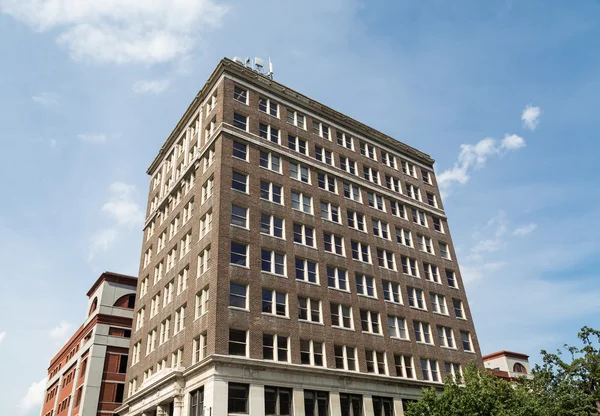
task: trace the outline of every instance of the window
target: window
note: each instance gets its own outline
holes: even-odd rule
[[[451,270],[446,269],[445,271],[446,275],[447,282],[450,287],[454,288],[458,288],[455,272]]]
[[[430,298],[432,306],[432,311],[436,313],[439,313],[444,315],[448,315],[446,300],[444,296],[432,293],[431,292],[430,297]]]
[[[336,133],[338,146],[339,145],[351,150],[354,150],[353,141],[352,137],[349,135],[345,133],[337,131]]]
[[[361,324],[361,328],[363,332],[371,333],[376,334],[381,334],[381,329],[379,317],[379,313],[371,311],[361,309],[360,312]]]
[[[198,257],[198,276],[199,276],[206,272],[210,267],[210,247],[208,247],[200,253]]]
[[[209,292],[208,286],[196,293],[196,308],[195,317],[196,319],[208,312]]]
[[[357,202],[362,203],[360,188],[355,186],[351,184],[344,183],[343,185],[344,191],[344,196],[347,198]]]
[[[157,313],[158,314],[160,303],[160,293],[158,293],[152,298],[151,303],[150,314],[150,318],[154,317]]]
[[[371,207],[385,212],[385,209],[384,198],[380,195],[368,192],[367,193],[370,208]]]
[[[358,176],[357,172],[357,168],[356,161],[353,160],[345,157],[340,156],[339,160],[340,162],[340,169],[341,169],[351,174]]]
[[[323,345],[321,342],[317,342],[310,340],[300,340],[300,352],[301,364],[306,365],[318,366],[323,367],[324,365],[324,358]]]
[[[288,416],[292,414],[292,389],[286,388],[273,387],[265,386],[264,390],[265,398],[265,416]]]
[[[440,252],[441,257],[448,260],[451,260],[450,254],[449,252],[448,245],[444,243],[440,242],[438,242],[438,244]]]
[[[294,223],[293,227],[294,237],[294,242],[300,244],[305,245],[311,247],[315,247],[314,230],[313,228],[308,226]]]
[[[275,117],[279,117],[279,105],[271,100],[270,99],[266,99],[261,97],[260,99],[259,97],[259,110],[268,114]]]
[[[383,163],[388,166],[394,169],[397,169],[396,160],[396,158],[391,154],[385,151],[381,151],[382,159]]]
[[[423,263],[425,278],[427,280],[436,283],[441,284],[438,267],[427,263]]]
[[[248,209],[244,207],[241,207],[237,205],[233,204],[232,206],[231,219],[231,225],[232,225],[244,228],[248,228]]]
[[[167,238],[166,231],[165,231],[160,234],[160,235],[157,242],[157,252],[160,252],[166,245]]]
[[[307,145],[306,141],[297,137],[289,135],[288,138],[288,148],[293,151],[306,155],[308,155],[307,149]]]
[[[247,104],[248,95],[248,91],[237,86],[234,86],[234,93],[233,98],[236,100],[245,104]]]
[[[526,370],[525,366],[520,363],[515,363],[513,367],[513,372],[524,374],[527,374],[527,370]],[[462,376],[462,371],[460,371],[460,373]],[[453,365],[457,365],[459,364],[453,364]],[[460,366],[459,365],[459,370],[460,370]],[[448,370],[447,368],[447,372],[448,374]]]
[[[353,241],[352,240],[351,245],[352,257],[354,260],[361,261],[367,263],[371,263],[369,246],[364,243]]]
[[[280,316],[288,316],[287,307],[287,293],[278,292],[273,290],[262,289],[262,312],[265,313]]]
[[[215,178],[211,177],[203,184],[201,192],[201,204],[203,204],[211,197],[213,193],[214,183],[214,179]]]
[[[318,175],[318,187],[327,191],[337,194],[336,181],[335,177],[332,176],[328,174],[324,174],[320,173]]]
[[[302,165],[294,163],[290,163],[290,177],[299,181],[310,184],[310,169]]]
[[[190,243],[191,245],[191,231],[188,233],[181,239],[180,244],[180,259],[184,257],[190,250],[191,248]]]
[[[234,141],[232,145],[232,156],[242,160],[247,161],[248,153],[248,146],[245,144],[238,142]]]
[[[140,298],[141,298],[147,294],[148,288],[148,282],[149,278],[148,276],[143,279],[142,280],[140,286]]]
[[[161,261],[155,266],[154,273],[154,284],[156,284],[163,276],[163,262]],[[168,253],[172,255],[173,250],[172,250]]]
[[[315,158],[320,161],[329,165],[330,165],[334,166],[333,157],[333,155],[331,151],[323,148],[319,146],[315,146]]]
[[[386,181],[386,187],[391,190],[398,193],[402,194],[402,190],[400,180],[394,177],[386,175],[385,177]]]
[[[292,208],[303,212],[308,214],[312,214],[312,197],[303,194],[292,190]]]
[[[313,299],[300,296],[298,298],[298,319],[304,321],[316,323],[322,323],[321,314],[321,301]]]
[[[230,283],[230,287],[229,306],[243,309],[247,309],[247,286],[242,284]]]
[[[140,361],[141,345],[141,341],[140,341],[135,344],[134,345],[132,352],[133,357],[132,360],[132,365],[136,364]],[[87,361],[82,362],[82,367],[81,374],[84,375],[85,373],[85,366]]]
[[[269,125],[261,123],[259,125],[259,136],[274,143],[278,144],[280,143],[279,139],[280,135],[280,130]]]
[[[353,329],[352,311],[351,307],[335,303],[330,303],[331,315],[332,326],[340,327],[348,329]]]
[[[423,310],[427,310],[426,305],[424,299],[423,291],[422,290],[409,287],[408,289],[407,287],[409,305],[410,307]]]
[[[284,228],[284,220],[275,216],[262,213],[261,216],[261,233],[269,235],[275,237],[285,239]]]
[[[268,360],[287,362],[289,361],[288,346],[288,338],[282,336],[267,334],[263,334],[263,359]]]
[[[469,352],[474,352],[471,339],[470,333],[462,331],[460,331],[461,338],[464,351]]]
[[[345,256],[344,250],[343,237],[336,235],[330,233],[324,232],[324,251],[342,256]]]
[[[182,269],[178,275],[177,294],[178,295],[179,295],[184,291],[187,289],[189,274],[189,265]]]
[[[152,247],[148,248],[144,255],[143,267],[145,268],[146,267],[150,264],[152,255]]]
[[[431,193],[427,193],[427,203],[432,206],[437,208],[437,200],[435,195]]]
[[[423,181],[429,184],[432,184],[432,181],[431,176],[429,172],[423,169],[421,169],[421,173],[422,179]]]
[[[395,229],[396,235],[396,241],[400,244],[404,245],[408,247],[412,247],[412,240],[410,231],[409,231],[405,229],[396,227]]]
[[[185,305],[176,310],[175,313],[174,323],[173,334],[174,334],[178,333],[184,329],[185,315]]]
[[[387,367],[385,358],[385,354],[386,353],[372,350],[365,350],[366,356],[366,360],[367,372],[376,374],[387,375]]]
[[[368,167],[364,166],[366,167],[363,167],[363,178],[367,180],[378,185],[380,184],[379,176],[379,172],[376,170],[372,168]]]
[[[423,376],[423,380],[428,381],[440,382],[439,375],[438,364],[436,360],[425,359],[421,359],[421,367]]]
[[[319,136],[328,140],[331,140],[330,135],[330,131],[329,126],[326,125],[320,122],[314,121],[313,119],[313,133]]]
[[[202,238],[211,231],[212,227],[212,211],[210,211],[203,216],[200,221],[200,238]]]
[[[373,277],[361,274],[356,274],[355,276],[356,280],[356,284],[357,294],[369,297],[376,298],[376,293],[374,283],[374,279]]]
[[[432,217],[433,225],[434,230],[438,232],[444,233],[443,225],[441,219],[436,217]]]
[[[193,340],[193,363],[197,363],[208,356],[207,351],[208,346],[207,341],[207,333],[205,332]]]
[[[355,229],[359,231],[366,232],[365,221],[364,214],[355,212],[351,210],[347,210],[347,216],[348,226]]]
[[[377,253],[378,261],[379,266],[390,270],[396,270],[395,262],[393,253],[389,251],[381,249],[377,249]]]
[[[452,377],[456,382],[460,382],[462,378],[462,370],[460,364],[456,363],[451,363],[445,362],[445,367],[446,375]],[[515,366],[520,365],[518,362]]]
[[[282,186],[278,185],[268,182],[261,181],[260,186],[260,198],[271,202],[279,204],[283,204],[282,190]]]
[[[458,299],[453,299],[453,305],[456,318],[462,319],[466,319],[466,317],[462,301]]]
[[[329,416],[329,393],[322,391],[304,390],[304,404],[305,416]]]
[[[451,328],[440,326],[438,326],[438,335],[439,345],[442,347],[451,348],[455,349],[455,344],[454,339],[453,332]]]
[[[383,221],[375,219],[372,219],[372,225],[373,233],[375,236],[389,240],[389,228],[387,223]]]
[[[417,237],[419,249],[421,251],[426,252],[430,254],[435,254],[433,250],[433,247],[431,238],[423,236],[418,234]]]
[[[409,340],[408,336],[406,324],[406,320],[403,318],[395,316],[388,316],[388,326],[390,337],[405,340]]]
[[[184,207],[183,209],[182,220],[182,224],[185,224],[192,217],[193,207],[194,202],[192,198]]]
[[[347,274],[346,270],[341,269],[331,266],[327,266],[328,287],[346,291],[348,290]]]
[[[317,263],[306,259],[296,258],[295,263],[296,275],[296,279],[307,282],[312,283],[318,284]]]
[[[306,130],[306,119],[304,115],[297,112],[288,108],[287,109],[287,123],[291,124],[300,128]]]
[[[167,305],[172,302],[173,298],[174,286],[174,280],[171,281],[165,285],[163,292],[163,308]]]
[[[414,259],[403,256],[401,256],[401,261],[402,265],[403,273],[414,277],[419,277],[419,275],[417,267],[417,261]]]
[[[231,250],[230,263],[233,265],[248,267],[247,254],[248,256],[248,245],[240,243],[231,242]]]
[[[402,304],[402,297],[399,284],[397,283],[385,280],[382,280],[384,300],[393,303]]]
[[[136,317],[136,331],[142,328],[143,327],[145,312],[145,307],[143,307],[139,310],[138,311]]]
[[[433,341],[431,335],[431,329],[430,324],[418,321],[413,321],[413,323],[415,334],[415,340],[420,343],[424,343],[428,344],[433,345]]]
[[[396,201],[391,201],[391,209],[392,215],[406,220],[407,218],[406,211],[404,205]]]
[[[340,213],[339,206],[334,205],[330,203],[321,201],[320,205],[321,209],[321,218],[325,220],[331,221],[337,223],[341,223]]]
[[[229,328],[229,345],[228,349],[229,355],[247,356],[247,331],[233,329]]]
[[[247,131],[248,123],[248,117],[244,115],[238,113],[234,113],[233,124],[234,127]]]
[[[360,395],[341,393],[340,396],[341,414],[345,416],[363,416],[362,408],[363,408],[362,400],[362,396]]]
[[[360,152],[362,155],[374,160],[377,160],[374,146],[369,145],[369,144],[364,142],[360,142],[359,146],[360,148]]]
[[[421,196],[419,188],[413,185],[411,185],[407,183],[406,186],[406,194],[410,197],[416,200],[421,201]]]
[[[286,274],[285,254],[267,250],[263,249],[261,252],[261,271],[271,273],[283,276],[287,275]]]
[[[260,151],[260,166],[266,169],[268,169],[281,174],[281,158],[278,156],[271,153],[264,152]]]
[[[352,371],[357,371],[356,360],[356,351],[355,347],[351,347],[344,345],[334,345],[335,364],[335,368],[347,370]]]
[[[424,212],[414,209],[411,209],[412,218],[413,222],[422,226],[427,227],[427,225],[426,216]]]
[[[179,216],[176,216],[172,221],[170,224],[169,229],[169,240],[173,238],[177,233],[179,229],[179,226],[180,220]]]
[[[412,357],[408,356],[400,355],[394,355],[395,366],[396,370],[396,377],[409,378],[411,379],[415,377],[413,370],[413,362]]]
[[[147,334],[147,344],[146,355],[150,354],[151,353],[155,350],[156,346],[157,334],[157,329],[155,328]]]
[[[242,192],[247,193],[248,191],[248,175],[239,172],[233,171],[232,174],[232,189]]]
[[[249,414],[249,385],[247,384],[232,383],[228,383],[228,414],[234,413]]]
[[[409,163],[405,161],[401,161],[402,169],[403,173],[407,175],[415,177],[417,176],[416,173],[415,166],[410,164]]]
[[[204,416],[204,388],[202,387],[196,390],[195,390],[190,393],[190,416]]]

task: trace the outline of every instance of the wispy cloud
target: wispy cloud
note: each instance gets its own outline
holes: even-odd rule
[[[438,175],[438,182],[442,191],[446,196],[449,192],[453,185],[467,183],[473,170],[484,167],[489,157],[496,155],[501,155],[507,152],[517,150],[526,146],[524,138],[514,134],[507,135],[500,141],[489,137],[481,140],[474,145],[468,144],[462,144],[457,160],[454,163],[453,167],[444,171]]]
[[[518,236],[525,236],[531,233],[537,228],[537,224],[535,223],[530,223],[528,224],[517,228],[513,231],[513,235]]]
[[[521,117],[524,127],[532,131],[536,129],[539,123],[539,118],[541,114],[541,108],[536,106],[527,105],[523,111]]]
[[[164,91],[168,88],[170,84],[170,80],[141,80],[133,84],[132,89],[135,93],[143,93],[158,94]]]
[[[71,323],[65,321],[61,321],[57,326],[53,328],[48,331],[48,336],[51,340],[56,341],[61,341],[67,338],[72,327]]]
[[[103,143],[107,141],[107,137],[105,134],[95,133],[84,133],[76,135],[78,136],[76,137],[81,141],[86,143],[97,144]]]
[[[212,0],[183,0],[174,3],[170,0],[134,1],[105,0],[100,2],[92,0],[57,0],[40,2],[39,0],[4,0],[2,11],[40,31],[58,29],[59,33],[57,41],[68,49],[73,59],[104,63],[123,63],[136,62],[150,64],[172,61],[189,53],[197,44],[202,32],[219,26],[223,17],[227,11],[227,7]]]
[[[60,98],[57,94],[48,92],[43,92],[39,94],[32,96],[33,102],[47,108],[55,108],[59,106],[60,102],[59,103]]]
[[[1,332],[0,333],[0,344],[2,343],[5,338],[7,334],[7,332],[5,331]]]
[[[41,380],[37,382],[32,383],[28,389],[26,393],[21,399],[18,405],[18,407],[23,414],[25,414],[29,412],[35,408],[40,406],[43,400],[47,379],[46,377]]]

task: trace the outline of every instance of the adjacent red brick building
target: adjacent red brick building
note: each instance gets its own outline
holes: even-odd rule
[[[105,271],[92,286],[88,292],[88,316],[81,326],[52,360],[48,369],[48,379],[41,416],[73,416],[112,415],[123,400],[134,304],[137,278]]]

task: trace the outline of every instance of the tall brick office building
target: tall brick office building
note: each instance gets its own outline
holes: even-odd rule
[[[250,414],[254,415],[403,415],[403,403],[418,397],[423,386],[440,385],[446,376],[458,373],[473,359],[481,366],[481,355],[430,156],[320,104],[238,62],[223,59],[191,104],[147,171],[151,178],[128,375],[128,397],[118,413],[133,416]]]

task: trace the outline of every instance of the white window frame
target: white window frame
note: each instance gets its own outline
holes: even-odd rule
[[[298,257],[295,257],[295,270],[296,280],[308,283],[313,284],[319,285],[319,278],[318,263],[314,261]],[[309,278],[310,274],[308,265],[313,263],[315,271],[315,281],[311,282]],[[304,278],[298,278],[298,270],[301,270]],[[297,267],[299,262],[302,262],[302,268]]]
[[[346,133],[340,131],[336,131],[337,144],[343,147],[351,150],[354,151],[354,142],[353,137]]]
[[[292,191],[291,197],[292,201],[292,209],[298,211],[302,212],[306,214],[313,215],[313,201],[312,196],[306,195],[304,193],[296,191]],[[305,210],[305,207],[308,205],[308,211]],[[295,201],[296,196],[298,199],[298,201]],[[293,206],[297,204],[297,207]],[[308,204],[307,203],[308,200]]]
[[[368,202],[369,207],[376,209],[383,212],[386,212],[385,202],[385,198],[383,196],[376,193],[371,192],[367,192]]]
[[[391,338],[409,341],[410,339],[409,332],[407,326],[406,318],[397,316],[388,315],[388,327],[389,333]]]
[[[355,329],[353,315],[353,311],[351,306],[333,302],[331,302],[330,307],[332,327],[337,328],[348,329],[353,330]],[[344,322],[344,318],[345,318],[343,314],[346,309],[348,311],[349,325],[351,326],[345,326]],[[338,324],[334,324],[334,316],[338,316]],[[335,310],[336,314],[333,314]]]
[[[274,182],[261,181],[260,195],[260,199],[264,200],[280,205],[284,205],[284,201],[283,186],[273,183]],[[274,191],[275,187],[279,188],[279,194],[280,202],[275,201],[274,196],[276,195]],[[263,198],[263,192],[268,192],[267,193],[268,198]],[[268,189],[265,191],[263,189],[263,185],[268,185]]]
[[[383,239],[390,240],[390,237],[389,226],[387,222],[374,218],[372,218],[372,228],[374,236],[378,237]]]
[[[272,237],[284,240],[286,239],[285,232],[285,219],[277,217],[276,216],[263,213],[261,213],[261,224],[260,233],[264,235],[268,235]],[[276,219],[281,221],[281,236],[275,235],[275,221]],[[264,221],[265,218],[268,218],[268,232],[263,232],[263,225],[267,225]]]
[[[403,300],[401,288],[400,284],[396,282],[388,281],[390,280],[382,280],[384,301],[396,304],[403,305]],[[391,294],[391,298],[389,295],[386,300],[386,293]],[[398,303],[393,299],[398,298]]]
[[[282,157],[271,152],[260,151],[259,164],[260,167],[280,174],[282,173]],[[264,159],[263,156],[266,156],[266,166],[263,166]]]
[[[453,331],[451,328],[443,326],[437,326],[438,334],[438,339],[440,347],[445,348],[452,349],[456,349],[456,345]]]
[[[433,337],[431,331],[431,325],[425,322],[413,320],[413,325],[415,332],[415,340],[417,343],[429,345],[434,345]],[[428,343],[427,338],[429,341]]]
[[[290,178],[307,184],[311,184],[311,173],[310,168],[299,163],[290,163]]]
[[[309,363],[303,363],[301,358],[300,365],[309,365],[315,367],[322,367],[326,368],[327,364],[326,365],[325,348],[323,342],[319,342],[312,340],[300,339],[300,356],[302,357],[302,354],[308,354],[309,358]],[[315,357],[320,354],[322,363],[322,365],[316,364],[317,359],[316,361]],[[308,351],[303,350],[302,343],[307,341],[308,345]],[[316,350],[315,345],[318,344],[322,353],[318,354],[314,351]]]
[[[377,293],[375,281],[375,278],[361,273],[355,273],[356,286],[356,290],[358,295],[370,298],[377,299]],[[368,294],[370,290],[373,294]]]
[[[278,252],[274,250],[265,249],[261,249],[261,272],[273,274],[278,276],[287,277],[287,255],[284,253]],[[262,270],[263,256],[263,252],[267,252],[270,256],[269,265],[270,265],[269,270]],[[276,273],[277,268],[276,263],[276,256],[283,256],[283,273]]]
[[[293,238],[294,244],[304,245],[304,246],[313,248],[317,248],[315,228],[303,224],[293,223]],[[301,241],[297,241],[297,237],[298,235]],[[297,233],[298,227],[299,229],[299,233]],[[312,240],[312,244],[309,244],[311,240]]]
[[[208,312],[210,296],[209,286],[206,287],[197,292],[195,298],[195,319],[197,319],[204,315]]]
[[[379,248],[376,249],[378,262],[378,266],[389,270],[396,271],[396,267],[395,256],[393,252]]]
[[[341,213],[340,207],[336,205],[329,202],[324,201],[320,201],[321,213],[321,219],[339,224],[342,224]],[[337,217],[337,220],[334,218]]]
[[[372,264],[371,258],[370,247],[369,245],[358,241],[352,240],[351,243],[351,252],[353,260],[363,262],[368,264]],[[356,244],[357,250],[354,249],[354,244]],[[355,252],[359,254],[355,258]],[[364,258],[366,254],[366,259]]]
[[[317,176],[318,182],[317,180],[318,188],[332,193],[337,194],[337,182],[336,177],[329,174],[320,173],[319,172]],[[323,186],[320,186],[322,182]]]
[[[408,287],[407,290],[409,307],[415,309],[427,311],[427,307],[425,297],[424,290],[411,287]]]
[[[347,183],[343,183],[344,194],[345,198],[362,204],[362,198],[361,191],[360,187]]]
[[[378,335],[382,335],[382,329],[380,319],[380,313],[366,309],[360,309],[359,313],[361,322],[361,332],[366,333]],[[363,314],[365,314],[366,319],[363,319]],[[366,330],[364,326],[362,326],[366,324]]]
[[[348,274],[347,270],[332,266],[328,265],[327,268],[328,288],[334,289],[343,291],[348,292],[350,291],[349,287]],[[332,279],[335,285],[330,285],[330,279]],[[344,287],[341,286],[340,282],[344,282]],[[344,279],[340,279],[341,275],[343,275]]]

